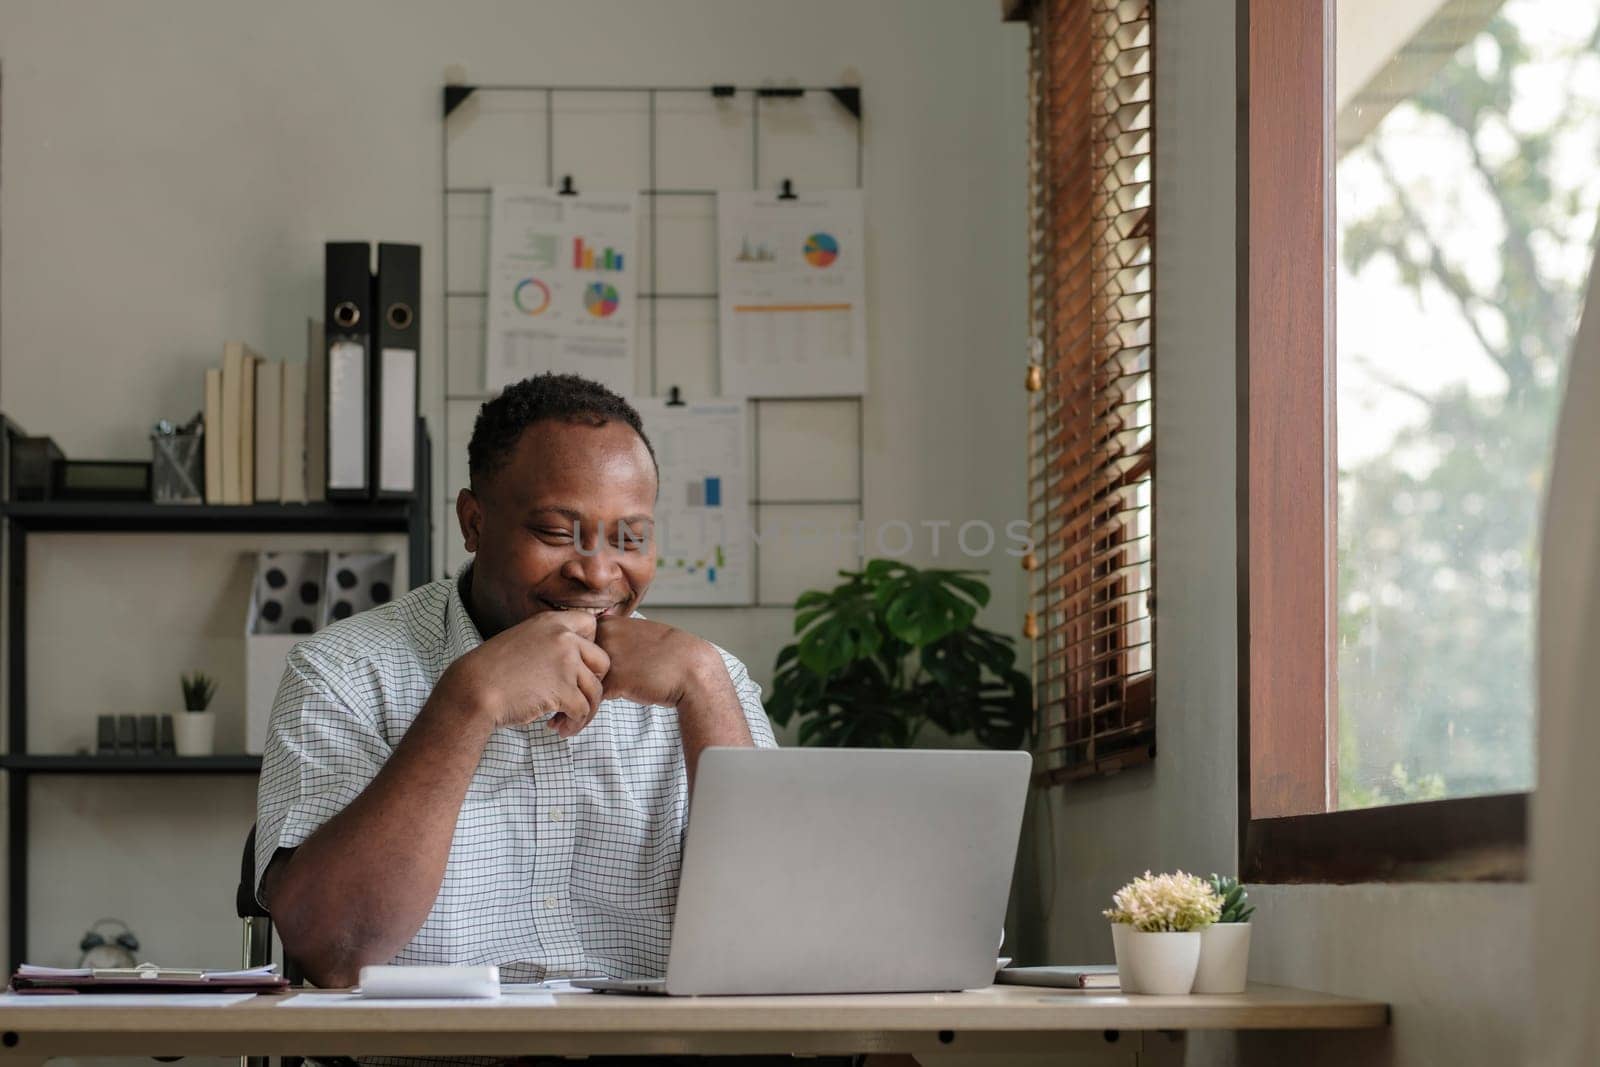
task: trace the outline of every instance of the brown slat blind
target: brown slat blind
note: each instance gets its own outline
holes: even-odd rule
[[[1152,151],[1151,0],[1037,0],[1030,12],[1030,335],[1033,339],[1030,391],[1029,505],[1036,550],[1030,561],[1033,603],[1025,630],[1033,639],[1039,777],[1052,782],[1116,770],[1154,755],[1152,487]]]

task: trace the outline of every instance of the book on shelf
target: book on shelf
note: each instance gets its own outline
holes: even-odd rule
[[[262,357],[256,364],[255,383],[254,459],[255,463],[253,503],[277,503],[283,500],[281,485],[284,395],[284,363]]]
[[[239,498],[236,503],[250,505],[256,502],[255,462],[256,368],[262,358],[246,346],[244,354],[244,366],[241,382],[241,415],[239,441],[239,453],[241,470]]]
[[[223,503],[222,447],[224,433],[222,419],[222,368],[208,368],[205,373],[205,396],[203,412],[204,425],[203,440],[205,463],[205,503],[214,505]]]
[[[307,319],[307,358],[303,361],[276,361],[262,356],[243,341],[226,341],[221,366],[205,371],[205,500],[207,504],[246,505],[256,503],[319,503],[327,501],[328,463],[328,363],[322,321]],[[414,383],[406,387],[414,394]]]
[[[240,424],[243,395],[241,380],[245,369],[245,346],[237,341],[225,344],[221,378],[222,404],[220,446],[222,471],[220,504],[231,505],[240,503],[241,481],[240,458]]]
[[[308,502],[307,487],[307,364],[299,362],[282,363],[282,414],[278,460],[281,497],[284,504]]]
[[[306,497],[309,502],[320,503],[326,501],[327,473],[327,436],[326,432],[327,394],[327,361],[323,322],[313,317],[308,319],[307,328],[306,437],[305,465],[306,469]]]

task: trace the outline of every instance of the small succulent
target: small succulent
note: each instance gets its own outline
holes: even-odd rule
[[[1198,930],[1217,922],[1222,900],[1206,880],[1179,870],[1173,874],[1152,875],[1149,871],[1126,885],[1114,895],[1112,908],[1101,913],[1114,923],[1126,924],[1144,932],[1188,932]]]
[[[193,712],[204,712],[215,694],[216,682],[204,673],[197,671],[192,674],[179,676],[186,710]]]
[[[1210,885],[1213,891],[1222,902],[1219,923],[1243,923],[1248,922],[1255,909],[1248,904],[1248,896],[1243,886],[1234,878],[1213,873],[1210,879]]]

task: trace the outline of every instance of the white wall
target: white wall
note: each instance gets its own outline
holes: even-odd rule
[[[1236,715],[1237,699],[1235,464],[1235,5],[1233,0],[1170,0],[1157,6],[1157,425],[1156,510],[1159,754],[1153,766],[1056,791],[1032,823],[1043,854],[1027,906],[1038,914],[1053,900],[1039,957],[1060,960],[1110,959],[1110,935],[1098,912],[1118,885],[1145,868],[1232,871],[1237,855]],[[1388,1000],[1395,1007],[1392,1034],[1356,1036],[1232,1037],[1200,1034],[1190,1041],[1189,1063],[1498,1066],[1516,1062],[1520,1025],[1530,1009],[1530,896],[1525,886],[1376,886],[1258,887],[1252,967],[1255,979]]]
[[[305,317],[321,313],[321,242],[347,236],[421,242],[424,247],[424,408],[440,440],[440,88],[453,66],[470,82],[575,84],[860,83],[864,86],[872,392],[866,406],[867,521],[986,518],[998,525],[1022,514],[1024,30],[1001,23],[992,4],[953,0],[781,2],[777,0],[547,0],[543,3],[297,0],[269,5],[188,0],[10,0],[0,7],[0,303],[0,409],[78,457],[144,457],[149,423],[199,408],[201,376],[227,338],[247,337],[271,357],[301,359]],[[32,727],[37,743],[67,751],[99,710],[168,710],[178,670],[206,664],[224,675],[223,711],[244,655],[236,633],[246,602],[240,560],[269,539],[72,538],[39,540],[30,559]],[[243,781],[57,779],[35,785],[32,953],[38,963],[68,963],[83,927],[103,913],[125,917],[162,961],[227,962],[237,950],[231,898],[241,837],[252,816],[253,793]],[[791,626],[787,611],[663,611],[743,656],[763,682]],[[1020,617],[1020,572],[998,556],[989,625],[1015,634]],[[165,604],[161,612],[104,614],[106,600]]]

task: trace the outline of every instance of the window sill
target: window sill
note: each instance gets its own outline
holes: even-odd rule
[[[1241,845],[1241,881],[1260,884],[1345,884],[1361,882],[1523,882],[1527,878],[1526,837],[1529,793],[1516,793],[1247,821]]]

